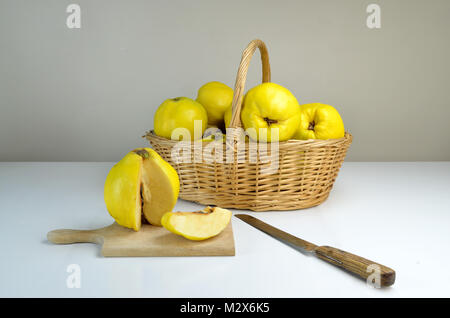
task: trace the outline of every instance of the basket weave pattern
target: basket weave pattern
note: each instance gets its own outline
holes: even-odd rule
[[[263,173],[264,168],[269,168],[272,163],[257,156],[257,160],[250,160],[249,141],[245,143],[245,152],[235,152],[231,162],[214,162],[209,154],[200,155],[200,161],[196,156],[195,143],[191,143],[191,159],[189,163],[172,161],[172,149],[178,142],[159,137],[150,131],[145,136],[156,151],[177,170],[180,180],[180,198],[206,205],[214,205],[226,208],[246,209],[255,211],[284,210],[302,209],[318,205],[324,201],[329,195],[352,140],[351,134],[346,133],[344,137],[339,139],[319,140],[290,140],[278,143],[278,169],[272,174]],[[230,126],[234,128],[242,127],[240,119],[240,114],[247,71],[250,60],[256,49],[260,49],[263,72],[263,82],[270,82],[270,68],[267,49],[264,43],[259,40],[253,40],[243,52],[237,76],[232,106],[233,110]],[[227,138],[227,143],[220,143],[224,154],[230,146]],[[270,143],[267,148],[270,156],[271,150]],[[207,142],[201,144],[205,146]]]

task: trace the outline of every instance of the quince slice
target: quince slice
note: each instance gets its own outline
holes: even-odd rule
[[[229,223],[232,215],[231,211],[218,207],[208,207],[201,211],[191,212],[169,212],[163,215],[161,222],[164,227],[171,232],[184,237],[190,240],[198,241],[207,239],[217,235],[225,229]]]
[[[125,227],[131,228],[138,232],[141,227],[142,214],[150,224],[161,226],[161,217],[167,212],[171,211],[175,205],[178,197],[179,189],[179,181],[178,176],[174,168],[160,157],[153,149],[147,148],[138,148],[129,153],[111,169],[106,179],[104,187],[104,198],[107,209],[116,222]]]

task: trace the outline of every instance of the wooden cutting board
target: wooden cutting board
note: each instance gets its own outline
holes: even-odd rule
[[[176,235],[161,227],[144,224],[139,232],[121,226],[116,223],[103,228],[92,230],[73,230],[63,229],[51,231],[47,235],[48,241],[57,244],[88,243],[95,243],[102,246],[101,252],[104,257],[135,257],[140,256],[144,257],[165,256],[235,256],[234,240],[231,223],[218,235],[212,238],[202,241],[191,241],[180,236]]]

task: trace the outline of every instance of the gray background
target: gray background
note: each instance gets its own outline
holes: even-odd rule
[[[148,1],[74,0],[8,1],[0,0],[0,161],[117,161],[132,148],[147,144],[140,136],[153,127],[153,111],[167,98],[179,96],[195,97],[198,88],[207,81],[217,80],[233,86],[241,52],[251,39],[260,38],[267,43],[271,60],[273,81],[289,88],[297,97],[300,103],[321,102],[334,105],[342,115],[346,127],[355,137],[347,159],[357,161],[393,161],[450,160],[450,124],[450,89],[448,80],[450,68],[450,1],[405,1],[334,1],[237,0],[217,1]],[[377,2],[381,7],[382,28],[375,31],[366,27],[366,6]],[[82,29],[66,28],[66,6],[71,3],[81,4]],[[247,88],[257,85],[260,78],[259,56],[250,67]]]

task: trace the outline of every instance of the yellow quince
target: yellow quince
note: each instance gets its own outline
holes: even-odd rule
[[[310,104],[305,104],[300,106],[301,114],[301,119],[300,124],[294,138],[302,140],[313,139],[335,139],[344,137],[345,132],[343,120],[337,110],[332,106],[319,103],[314,103]]]
[[[197,101],[204,106],[207,112],[208,118],[208,124],[223,127],[223,122],[224,114],[227,108],[232,105],[233,93],[233,89],[226,85],[220,82],[215,81],[204,84],[198,91]]]
[[[241,120],[245,130],[253,140],[272,141],[284,141],[290,139],[295,133],[300,123],[300,108],[297,100],[293,94],[287,89],[280,85],[273,83],[263,83],[249,90],[244,98],[243,105],[241,112]],[[278,138],[272,134],[273,129],[278,129]],[[267,128],[266,133],[261,134],[259,128]]]
[[[176,97],[178,98],[169,99],[163,102],[156,111],[154,118],[154,130],[156,135],[169,139],[178,140],[195,140],[201,138],[208,124],[208,117],[205,108],[199,103],[187,97]],[[179,128],[185,128],[180,130],[175,130]]]

